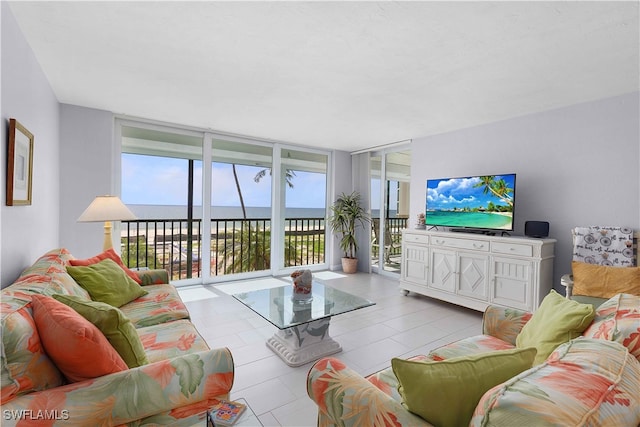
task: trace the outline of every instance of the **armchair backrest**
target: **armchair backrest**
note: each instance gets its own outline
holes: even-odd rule
[[[573,253],[572,275],[568,279],[563,275],[563,284],[567,286],[567,297],[582,303],[588,303],[597,307],[614,294],[619,293],[640,294],[640,273],[638,268],[628,268],[637,265],[637,253],[639,233],[624,227],[609,227],[593,226],[591,227],[578,227],[572,230],[574,244]],[[613,271],[606,272],[610,267],[614,267]]]

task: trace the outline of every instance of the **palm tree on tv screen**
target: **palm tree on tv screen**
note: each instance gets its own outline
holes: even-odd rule
[[[512,210],[513,206],[513,199],[511,195],[513,191],[503,179],[496,180],[495,176],[480,176],[480,182],[474,185],[474,188],[484,187],[483,194],[492,193],[501,200],[505,202]]]

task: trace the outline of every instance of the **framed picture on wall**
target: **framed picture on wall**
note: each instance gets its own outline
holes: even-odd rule
[[[30,132],[16,120],[11,117],[9,125],[9,140],[7,156],[7,178],[6,203],[8,206],[21,205],[31,205],[32,199],[33,154],[34,135]]]

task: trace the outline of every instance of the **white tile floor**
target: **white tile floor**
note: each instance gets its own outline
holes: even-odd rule
[[[414,294],[405,297],[399,291],[397,281],[377,275],[359,274],[345,276],[327,272],[325,279],[326,284],[374,301],[376,305],[334,317],[331,321],[330,335],[341,344],[343,352],[333,355],[364,376],[389,366],[391,357],[406,357],[421,354],[452,341],[481,333],[481,313]],[[278,329],[227,294],[233,292],[233,284],[186,288],[180,290],[197,328],[210,347],[228,347],[233,354],[235,366],[235,380],[230,398],[245,398],[264,426],[316,426],[317,407],[306,394],[306,375],[312,363],[296,368],[289,367],[265,345],[265,340]],[[246,281],[236,283],[243,288],[247,286]],[[265,279],[266,288],[272,279]]]

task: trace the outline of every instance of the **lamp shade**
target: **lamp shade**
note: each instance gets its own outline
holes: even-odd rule
[[[77,220],[79,222],[98,222],[107,221],[130,220],[138,219],[117,196],[105,195],[103,196],[97,196],[91,204],[86,209]]]

